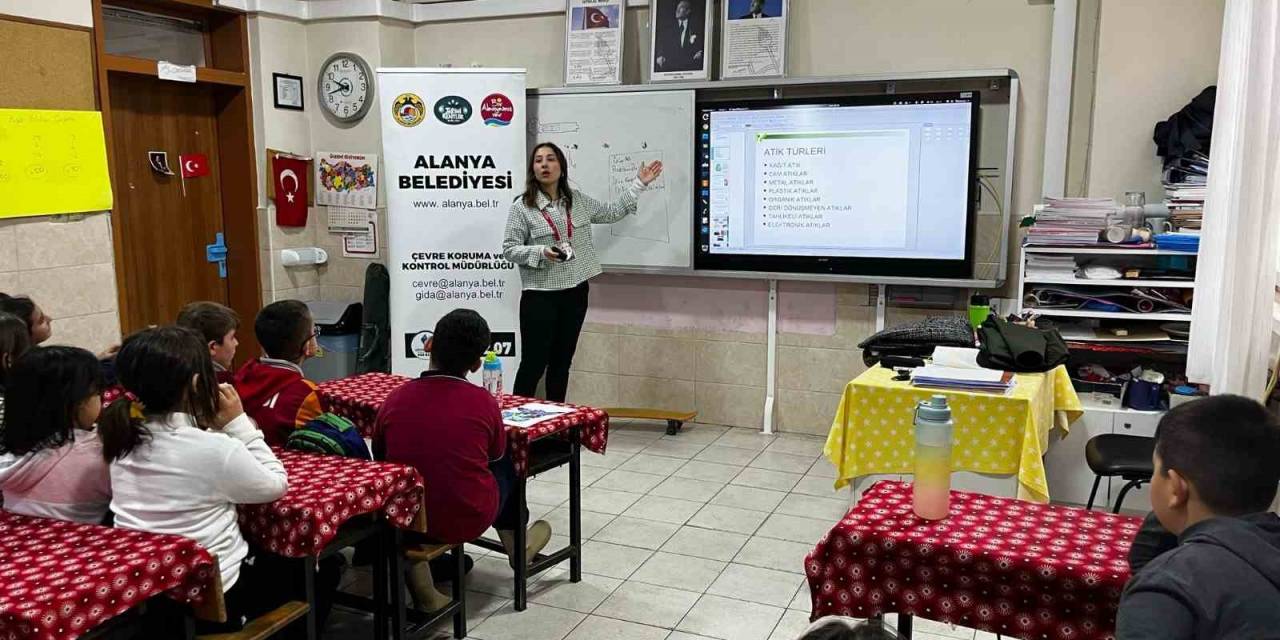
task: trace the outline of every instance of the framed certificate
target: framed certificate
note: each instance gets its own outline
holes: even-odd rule
[[[303,77],[280,73],[272,73],[274,105],[277,109],[304,110]]]

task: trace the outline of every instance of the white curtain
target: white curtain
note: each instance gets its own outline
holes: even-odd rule
[[[1277,236],[1280,232],[1280,3],[1275,0],[1228,0],[1225,11],[1208,180],[1208,190],[1198,262],[1187,370],[1190,380],[1211,385],[1212,393],[1234,393],[1259,398],[1264,391],[1268,366],[1276,269]]]

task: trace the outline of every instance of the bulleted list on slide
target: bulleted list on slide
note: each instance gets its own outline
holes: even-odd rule
[[[879,129],[850,131],[755,133],[756,170],[752,226],[753,244],[765,246],[863,248],[904,248],[908,239],[910,136],[909,129]]]

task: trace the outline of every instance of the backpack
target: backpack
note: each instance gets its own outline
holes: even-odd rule
[[[389,303],[390,291],[389,272],[383,264],[373,263],[366,268],[364,289],[362,325],[355,373],[382,372],[387,373],[391,372],[390,341],[391,337]]]
[[[372,460],[372,455],[365,441],[354,424],[345,418],[331,413],[324,413],[308,422],[291,433],[287,439],[285,448],[305,452]]]

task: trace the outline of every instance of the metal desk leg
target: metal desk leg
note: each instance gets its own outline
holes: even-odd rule
[[[402,534],[400,529],[394,526],[389,526],[388,538],[390,547],[387,560],[390,588],[389,601],[391,609],[391,624],[392,628],[391,637],[395,640],[400,640],[404,637],[407,624],[406,615],[405,584],[405,575],[402,550]]]
[[[395,549],[391,545],[387,535],[379,532],[374,536],[376,551],[376,557],[373,564],[374,636],[375,640],[387,640],[388,612],[388,574],[389,556],[395,553]],[[388,528],[393,528],[388,522]]]
[[[905,614],[899,613],[897,626],[898,636],[900,638],[908,640],[912,637],[912,630],[913,616],[910,614]]]
[[[516,527],[514,534],[514,606],[514,610],[523,612],[526,608],[528,568],[527,547],[527,524]],[[515,500],[523,509],[526,502],[526,491],[527,477],[518,477],[514,485],[512,495],[508,498]]]
[[[460,612],[456,613],[453,620],[454,632],[454,637],[460,640],[467,636],[467,624],[464,593],[465,587],[465,552],[464,545],[459,544],[450,552],[455,564],[456,577],[452,582],[452,601],[462,604]]]
[[[581,478],[580,455],[581,451],[580,428],[575,426],[570,432],[572,457],[569,462],[570,489],[570,582],[577,583],[581,581],[582,566],[581,495]]]
[[[314,556],[303,557],[304,585],[304,594],[305,600],[309,607],[305,617],[305,623],[306,639],[311,640],[318,640],[318,631],[316,587],[316,578],[318,558]]]

